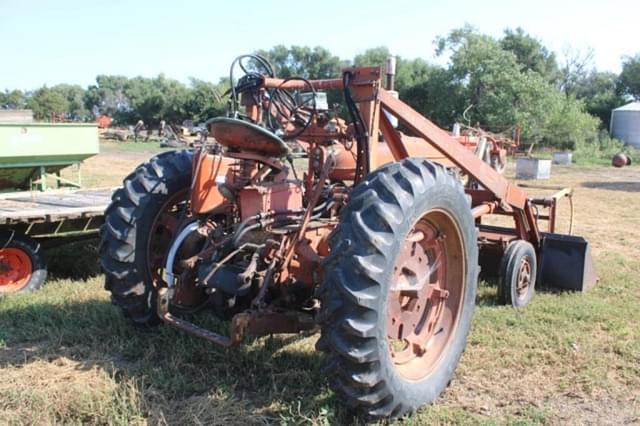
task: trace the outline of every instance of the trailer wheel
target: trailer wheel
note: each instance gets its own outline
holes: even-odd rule
[[[2,235],[0,238],[0,293],[4,293],[27,292],[39,289],[43,284],[46,279],[47,273],[46,264],[40,243],[37,242],[30,238],[20,235]]]
[[[502,258],[500,269],[500,274],[498,288],[498,295],[501,303],[518,307],[523,307],[529,304],[534,295],[537,270],[536,254],[534,248],[529,242],[522,240],[516,240],[509,244]]]
[[[349,405],[374,417],[400,416],[435,400],[449,383],[465,346],[475,304],[478,252],[475,226],[465,194],[456,179],[442,167],[422,159],[409,158],[402,161],[388,164],[375,171],[352,192],[352,197],[342,213],[340,223],[330,238],[331,251],[325,263],[326,277],[320,289],[322,335],[316,347],[328,352],[330,385]]]
[[[144,325],[153,325],[159,322],[156,312],[155,305],[157,291],[156,285],[162,278],[163,263],[170,243],[179,224],[180,218],[186,208],[189,188],[191,181],[191,166],[192,152],[182,150],[166,152],[158,155],[141,165],[123,181],[123,186],[114,193],[111,203],[105,213],[105,223],[101,230],[100,261],[105,274],[105,289],[111,292],[112,302],[120,307],[133,322]]]

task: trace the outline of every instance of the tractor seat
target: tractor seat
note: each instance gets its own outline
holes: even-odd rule
[[[291,151],[284,141],[273,133],[264,128],[246,121],[234,118],[218,117],[208,121],[210,128],[211,134],[217,142],[226,147],[241,151],[246,151],[265,156],[281,158],[287,156]]]

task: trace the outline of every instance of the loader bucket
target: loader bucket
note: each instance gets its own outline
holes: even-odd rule
[[[593,264],[588,242],[582,237],[551,233],[543,234],[540,254],[541,260],[538,282],[543,285],[568,290],[583,292],[595,286],[598,280]]]

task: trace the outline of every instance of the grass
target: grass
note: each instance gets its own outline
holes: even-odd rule
[[[276,424],[365,424],[366,420],[352,415],[328,389],[322,355],[313,350],[317,335],[279,335],[253,340],[238,348],[225,350],[167,327],[144,329],[132,327],[110,303],[96,262],[96,242],[84,242],[48,253],[52,278],[39,293],[0,297],[0,424]],[[640,216],[640,168],[571,167],[554,168],[552,184],[569,184],[576,187],[576,232],[590,239],[601,282],[586,294],[539,292],[529,307],[520,311],[496,304],[496,287],[484,281],[480,284],[477,307],[467,348],[450,387],[434,405],[424,408],[401,424],[615,424],[640,422],[640,283]],[[104,154],[110,163],[120,155],[133,165],[144,158],[115,153]],[[216,327],[214,319],[204,315],[197,320]],[[566,225],[567,215],[561,217],[561,226]]]

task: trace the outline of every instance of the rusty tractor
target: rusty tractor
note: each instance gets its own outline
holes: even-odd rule
[[[136,168],[124,181],[107,210],[102,234],[101,261],[112,300],[137,324],[164,323],[227,348],[242,342],[245,337],[321,329],[316,348],[327,353],[330,385],[348,405],[374,417],[400,416],[436,399],[450,381],[465,346],[472,317],[481,262],[498,264],[500,300],[521,307],[531,300],[536,282],[585,290],[595,282],[587,243],[581,238],[553,233],[557,201],[569,191],[534,200],[458,141],[388,92],[394,74],[383,76],[380,67],[347,68],[335,79],[276,78],[271,65],[262,57],[246,54],[233,62],[228,116],[212,118],[207,123],[211,138],[198,149],[162,153]],[[207,308],[229,323],[228,333],[218,333],[192,323],[189,314]],[[327,106],[326,93],[341,93],[345,118]],[[510,227],[487,226],[482,219],[489,215],[504,215],[512,219]],[[292,155],[292,142],[306,147],[306,162]],[[541,231],[538,221],[547,221],[549,233]],[[244,73],[238,80],[232,76],[239,67]]]

